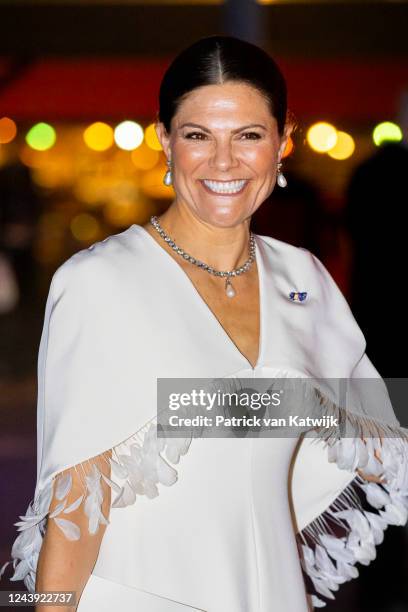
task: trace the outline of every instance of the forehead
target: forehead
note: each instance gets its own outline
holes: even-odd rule
[[[215,121],[219,118],[228,119],[233,122],[245,120],[249,122],[262,121],[266,123],[274,121],[267,99],[255,88],[248,84],[240,82],[230,82],[221,84],[208,85],[197,88],[187,94],[180,104],[173,119],[176,126],[187,120],[196,122]]]

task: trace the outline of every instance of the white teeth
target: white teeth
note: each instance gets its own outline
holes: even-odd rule
[[[238,180],[227,182],[220,182],[208,180],[203,180],[204,184],[212,191],[216,193],[236,193],[240,191],[248,180]]]

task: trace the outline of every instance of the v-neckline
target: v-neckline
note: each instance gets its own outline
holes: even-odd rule
[[[256,261],[258,273],[259,313],[259,324],[258,355],[254,367],[249,360],[241,351],[238,346],[226,330],[212,309],[199,292],[190,278],[181,266],[155,239],[143,226],[136,224],[132,224],[132,228],[139,230],[141,234],[146,236],[149,240],[163,255],[178,272],[192,292],[196,299],[204,308],[219,330],[226,341],[231,347],[246,363],[253,372],[260,366],[263,358],[264,346],[265,323],[264,316],[264,294],[265,284],[264,273],[265,271],[258,235],[254,234],[255,238],[256,252]]]

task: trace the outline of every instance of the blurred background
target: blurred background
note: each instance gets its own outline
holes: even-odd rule
[[[34,491],[36,465],[35,444],[36,361],[49,282],[54,270],[73,253],[166,209],[174,198],[172,188],[164,187],[165,160],[153,128],[158,108],[158,89],[164,70],[177,52],[200,37],[216,34],[232,34],[260,45],[274,57],[287,78],[290,108],[298,124],[283,158],[283,171],[289,183],[285,190],[278,187],[253,217],[251,229],[309,249],[322,259],[345,294],[366,337],[368,355],[384,377],[407,377],[407,325],[404,312],[408,297],[406,283],[406,208],[408,204],[408,7],[406,1],[200,0],[102,0],[26,1],[0,2],[0,493],[1,497],[0,564],[8,560],[18,515],[24,513]],[[327,610],[408,612],[408,550],[406,529],[389,527],[375,562],[368,567],[359,566],[360,578],[343,586]],[[23,589],[22,582],[8,583],[8,569],[0,585],[1,589]],[[404,414],[397,414],[405,427],[408,421]]]

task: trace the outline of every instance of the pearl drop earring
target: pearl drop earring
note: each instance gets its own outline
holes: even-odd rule
[[[282,163],[283,162],[278,162],[277,167],[277,184],[281,187],[283,188],[287,186],[287,181],[285,177],[281,171]]]
[[[169,186],[172,184],[172,180],[171,163],[171,159],[168,159],[166,163],[167,163],[168,169],[164,176],[163,181],[164,185]]]

